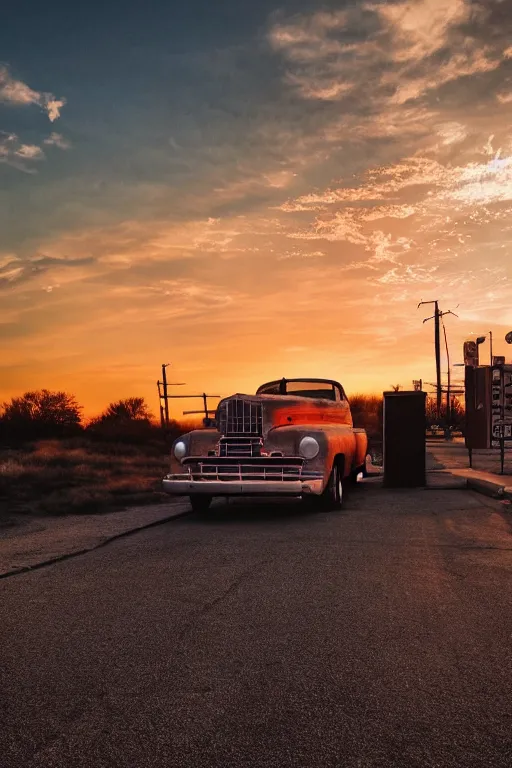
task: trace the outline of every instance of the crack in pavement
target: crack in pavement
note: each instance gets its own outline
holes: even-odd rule
[[[155,521],[112,535],[92,546],[69,553],[62,554],[34,564],[25,566],[19,566],[6,572],[0,573],[0,580],[13,577],[21,574],[34,571],[89,553],[106,546],[116,540],[130,536],[142,531],[158,526],[187,515],[191,514],[191,510],[184,510]]]
[[[206,603],[196,612],[192,618],[183,628],[179,633],[177,637],[178,641],[181,641],[193,628],[196,623],[218,605],[222,602],[230,595],[236,591],[242,582],[258,570],[270,560],[264,559],[259,561],[249,568],[244,571],[228,586],[226,590],[212,600]]]

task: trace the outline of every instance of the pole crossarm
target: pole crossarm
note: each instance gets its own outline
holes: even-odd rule
[[[199,414],[208,413],[216,413],[216,409],[206,409],[206,412],[203,408],[202,410],[187,411],[183,411],[182,414],[185,415]]]
[[[203,398],[204,394],[201,394],[197,395],[182,395],[184,396],[176,395],[168,395],[169,398],[177,399],[198,398]],[[220,398],[220,396],[214,395],[207,395],[207,397]]]
[[[182,415],[191,415],[204,414],[205,418],[208,419],[210,413],[216,413],[217,408],[208,408],[208,404],[207,402],[208,398],[213,398],[220,399],[221,396],[217,395],[202,393],[197,395],[193,394],[180,396],[181,395],[168,396],[174,399],[195,399],[202,398],[204,405],[202,410],[184,411],[183,410]]]
[[[169,428],[170,421],[169,408],[169,400],[172,396],[168,394],[168,388],[171,386],[185,386],[185,382],[168,382],[167,377],[166,370],[170,365],[169,363],[161,365],[162,375],[162,381],[158,380],[157,383],[159,402],[161,424],[162,428]]]

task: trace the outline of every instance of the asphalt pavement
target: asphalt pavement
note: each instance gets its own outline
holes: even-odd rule
[[[143,767],[196,768],[247,766],[286,768],[407,766],[509,768],[512,764],[512,516],[504,505],[468,491],[388,490],[364,485],[354,489],[343,512],[312,512],[293,502],[220,503],[206,520],[191,514],[113,542],[102,548],[32,572],[13,575],[0,582],[0,763],[3,768]]]

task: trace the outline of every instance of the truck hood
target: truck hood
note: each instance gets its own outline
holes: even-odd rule
[[[266,435],[269,430],[279,426],[298,426],[312,424],[343,424],[352,427],[352,419],[348,401],[344,400],[339,402],[320,398],[311,398],[292,395],[250,395],[238,393],[220,401],[217,412],[226,407],[228,402],[238,400],[253,406],[261,405],[262,413],[263,431]]]

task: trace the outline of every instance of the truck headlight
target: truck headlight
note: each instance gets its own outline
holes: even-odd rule
[[[183,459],[186,455],[187,453],[187,449],[186,444],[182,441],[178,441],[174,446],[174,453],[175,457],[179,460]]]
[[[311,436],[304,436],[300,442],[299,447],[299,452],[302,457],[306,459],[312,459],[316,457],[319,452],[320,448],[319,444],[315,438]]]

